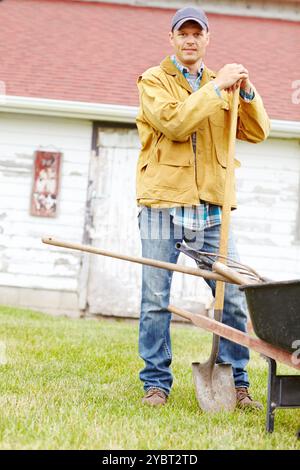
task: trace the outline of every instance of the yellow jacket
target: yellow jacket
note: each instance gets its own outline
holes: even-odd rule
[[[199,205],[199,199],[222,206],[223,200],[226,161],[226,153],[228,146],[230,95],[222,90],[221,94],[222,98],[218,96],[211,81],[217,75],[205,67],[199,91],[193,92],[188,82],[168,56],[159,66],[148,69],[138,80],[138,86],[140,98],[140,107],[137,119],[137,125],[142,147],[137,166],[137,204],[159,207],[168,207],[184,205]],[[237,138],[254,143],[262,141],[268,137],[270,122],[260,97],[255,89],[255,97],[249,104],[240,98],[237,131]],[[196,157],[193,151],[191,135],[196,132],[197,137]],[[237,206],[234,188],[231,197],[232,207]],[[240,166],[237,160],[235,166]]]

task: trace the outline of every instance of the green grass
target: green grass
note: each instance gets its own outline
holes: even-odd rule
[[[0,365],[0,449],[7,449],[202,449],[300,449],[300,444],[295,437],[295,432],[300,425],[300,410],[277,410],[275,421],[275,432],[269,436],[265,431],[265,412],[248,412],[236,411],[229,414],[221,413],[214,415],[205,414],[199,409],[195,396],[190,363],[194,360],[203,359],[208,356],[211,342],[210,336],[191,326],[172,326],[174,360],[173,361],[174,385],[167,406],[157,409],[141,406],[140,401],[143,391],[137,374],[144,363],[138,358],[137,347],[138,328],[136,323],[120,321],[67,319],[54,317],[30,311],[0,306],[0,335],[1,347],[6,346],[7,363]],[[266,404],[267,367],[265,361],[253,352],[249,369],[253,396]],[[279,371],[283,373],[288,369],[280,365]]]

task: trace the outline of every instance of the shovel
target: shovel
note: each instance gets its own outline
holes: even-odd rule
[[[204,363],[196,362],[192,363],[192,369],[197,399],[202,410],[213,413],[221,411],[233,411],[236,405],[236,393],[231,364],[225,363],[216,364],[219,351],[220,336],[213,334],[212,350],[209,359]],[[235,145],[239,95],[239,87],[234,93],[230,113],[229,145],[227,158],[226,175],[224,193],[224,202],[222,208],[222,217],[220,239],[219,253],[220,257],[218,263],[224,262],[228,249],[228,240],[231,206],[230,194],[233,185]],[[222,322],[222,315],[224,302],[225,284],[221,281],[217,281],[216,285],[214,315],[214,320],[218,322]]]

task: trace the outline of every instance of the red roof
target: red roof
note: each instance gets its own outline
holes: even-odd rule
[[[150,66],[157,65],[171,50],[168,39],[169,24],[174,9],[138,7],[116,4],[62,0],[4,0],[0,5],[0,47],[1,67],[0,80],[6,82],[6,93],[10,95],[102,103],[133,105],[139,104],[135,81],[138,75]],[[292,82],[300,79],[299,71],[300,57],[300,31],[299,22],[212,14],[208,14],[211,32],[211,41],[205,61],[208,67],[216,70],[226,63],[233,62],[243,63],[249,70],[251,79],[262,96],[270,116],[275,119],[300,120],[300,106],[292,103]]]

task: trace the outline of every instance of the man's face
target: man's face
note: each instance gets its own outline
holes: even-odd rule
[[[200,25],[193,21],[186,21],[180,29],[169,33],[170,42],[174,49],[175,54],[179,60],[182,64],[188,66],[194,64],[204,57],[207,46],[209,42],[209,34],[206,30],[202,29]]]

